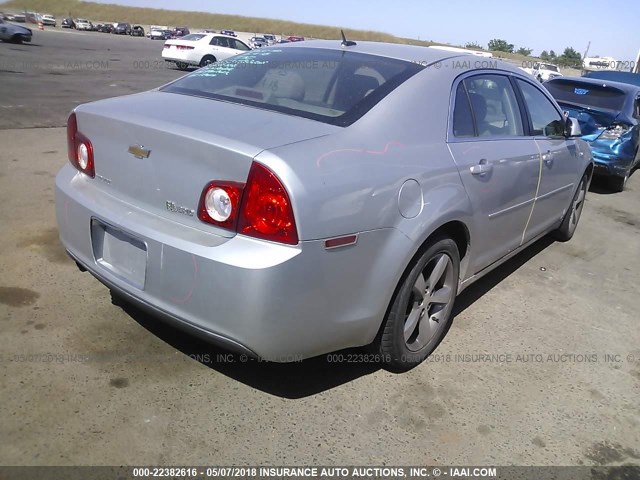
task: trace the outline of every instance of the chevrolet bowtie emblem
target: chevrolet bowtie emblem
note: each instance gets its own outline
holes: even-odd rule
[[[150,156],[151,150],[145,148],[144,146],[140,145],[131,145],[128,150],[128,154],[129,153],[140,159],[147,158]]]

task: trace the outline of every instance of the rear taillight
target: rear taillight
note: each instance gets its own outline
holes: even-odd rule
[[[196,47],[192,46],[176,45],[178,46],[176,46],[178,50],[192,50]]]
[[[262,239],[293,245],[298,244],[298,236],[291,202],[285,188],[277,177],[266,167],[254,161],[250,170],[241,205],[237,229],[238,233]]]
[[[89,139],[78,130],[76,115],[74,111],[68,118],[67,127],[68,159],[75,168],[93,178],[95,177],[95,171],[93,147]]]
[[[198,210],[198,218],[205,222],[231,230],[244,235],[271,241],[293,245],[298,244],[298,236],[292,207],[288,194],[280,181],[267,167],[254,162],[251,167],[246,185],[232,182],[213,181],[206,185],[201,195]]]
[[[163,48],[166,49],[168,49],[172,46],[169,44],[164,44]]]
[[[208,223],[232,230],[236,229],[239,212],[240,203],[244,184],[230,182],[212,181],[204,189],[201,196],[198,209],[198,218],[204,222]]]

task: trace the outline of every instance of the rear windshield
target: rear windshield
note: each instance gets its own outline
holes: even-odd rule
[[[633,85],[640,86],[640,74],[636,73],[616,71],[593,71],[585,74],[584,77],[591,78],[595,78],[631,84]]]
[[[183,36],[181,39],[181,40],[190,41],[197,41],[201,39],[207,35],[203,34],[188,34],[190,35]]]
[[[339,126],[347,126],[359,119],[391,91],[423,68],[416,63],[352,52],[312,48],[272,48],[264,50],[255,50],[200,69],[164,87],[163,91],[197,96],[251,106],[312,119]]]
[[[587,106],[599,109],[603,109],[619,111],[623,108],[625,100],[625,93],[617,88],[584,83],[577,81],[555,80],[550,82],[546,82],[545,86],[555,99],[559,102],[565,102],[573,104]]]
[[[551,71],[558,72],[558,70],[557,66],[549,64],[541,64],[541,69],[543,69]]]

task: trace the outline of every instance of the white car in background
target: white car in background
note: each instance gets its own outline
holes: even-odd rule
[[[75,20],[74,21],[76,30],[92,31],[92,24],[87,19],[83,19],[79,18]]]
[[[558,66],[550,63],[540,62],[536,62],[532,64],[532,68],[521,68],[526,72],[530,74],[535,77],[539,82],[544,82],[553,78],[562,77],[563,75],[559,70]]]
[[[277,39],[275,35],[271,34],[264,34],[263,36],[267,42],[268,45],[271,46],[276,44],[277,43]]]
[[[190,67],[202,67],[214,62],[224,60],[252,49],[249,46],[237,38],[226,35],[207,33],[193,33],[178,39],[167,40],[164,45],[162,56],[165,61],[176,64],[179,69],[184,70]]]
[[[57,23],[56,18],[52,15],[47,14],[43,14],[40,18],[44,26],[51,26],[56,27]]]

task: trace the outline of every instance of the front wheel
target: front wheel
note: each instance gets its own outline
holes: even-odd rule
[[[389,366],[396,370],[405,371],[415,367],[434,351],[446,334],[451,324],[453,307],[458,289],[459,267],[460,263],[459,252],[456,244],[451,238],[441,237],[432,241],[420,256],[413,263],[409,272],[402,281],[394,298],[385,322],[380,340],[379,351]]]
[[[576,192],[561,224],[559,228],[552,233],[553,238],[561,242],[567,242],[573,237],[583,210],[589,183],[589,178],[587,173],[585,173],[582,178],[579,186]]]

